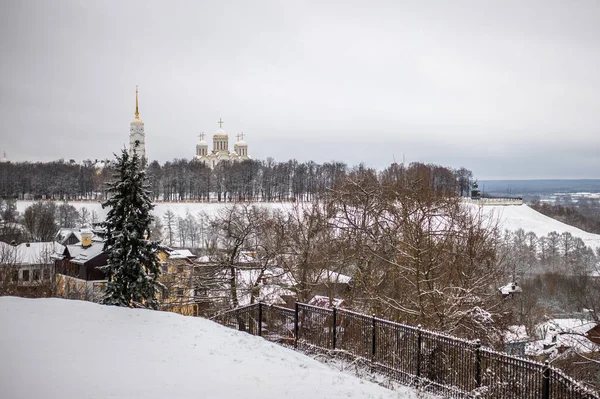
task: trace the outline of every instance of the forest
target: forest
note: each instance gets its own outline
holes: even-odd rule
[[[341,162],[317,163],[292,160],[281,163],[269,158],[263,161],[251,160],[240,162],[222,162],[213,170],[196,160],[177,159],[161,164],[155,160],[146,167],[153,200],[174,201],[309,201],[326,193],[342,181],[354,169],[370,169],[363,165],[351,167]],[[49,199],[65,201],[86,199],[105,200],[107,195],[107,183],[112,179],[113,167],[111,161],[98,162],[89,160],[81,162],[59,160],[45,163],[0,163],[0,197],[23,199]],[[473,173],[465,168],[452,169],[437,165],[414,163],[408,166],[393,164],[377,174],[379,179],[401,179],[407,169],[427,169],[429,185],[453,190],[462,195],[467,195],[473,178]]]

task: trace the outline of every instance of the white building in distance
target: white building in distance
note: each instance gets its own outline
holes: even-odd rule
[[[234,144],[233,152],[229,151],[228,143],[229,141],[227,132],[221,128],[224,122],[220,119],[219,122],[219,128],[213,135],[213,150],[209,153],[209,145],[204,139],[205,135],[204,133],[200,134],[200,140],[196,147],[196,153],[195,158],[199,160],[212,169],[217,166],[220,161],[230,161],[237,162],[251,159],[248,153],[248,146],[244,139],[244,132],[236,135],[237,140]]]
[[[143,121],[139,118],[138,99],[138,88],[136,85],[136,96],[135,119],[130,123],[129,144],[129,155],[132,156],[134,151],[136,152],[141,159],[147,159],[146,155],[145,144],[145,138],[144,125]]]

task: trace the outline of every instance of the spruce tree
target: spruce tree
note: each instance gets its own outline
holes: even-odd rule
[[[106,220],[103,225],[106,229],[106,239],[103,250],[108,253],[107,266],[103,267],[108,280],[103,303],[120,306],[158,308],[158,303],[156,296],[159,284],[156,280],[160,272],[159,261],[157,254],[158,243],[149,240],[150,226],[153,219],[150,213],[154,206],[150,198],[145,172],[141,167],[141,162],[135,150],[131,156],[124,149],[120,156],[116,155],[115,181],[109,184],[110,198],[101,205],[109,208]]]

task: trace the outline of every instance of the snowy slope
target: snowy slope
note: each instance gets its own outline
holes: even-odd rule
[[[0,297],[0,397],[8,399],[25,398],[143,398],[147,399],[184,398],[219,398],[228,399],[251,398],[269,399],[352,398],[417,398],[416,393],[407,389],[395,392],[332,369],[299,353],[286,349],[253,336],[226,328],[204,319],[187,317],[171,313],[104,306],[86,302],[52,299],[31,299]]]
[[[600,247],[600,235],[596,234],[588,233],[578,228],[566,224],[544,215],[538,212],[526,205],[518,206],[473,206],[474,209],[481,209],[482,214],[490,221],[498,221],[500,229],[514,231],[522,228],[526,233],[532,231],[539,237],[544,236],[553,231],[558,233],[569,232],[575,237],[581,238],[587,246],[595,249]]]
[[[512,231],[522,229],[526,232],[533,231],[538,237],[544,236],[553,231],[558,233],[569,232],[574,236],[582,239],[589,246],[593,248],[600,248],[600,235],[585,232],[577,228],[563,223],[539,213],[526,205],[516,206],[479,206],[471,204],[466,204],[476,212],[480,209],[484,216],[494,222],[499,222],[499,227],[503,230],[507,229]],[[173,211],[177,216],[184,217],[188,211],[195,216],[202,211],[212,216],[225,206],[231,206],[231,204],[215,203],[157,203],[153,214],[161,218],[167,210]],[[95,211],[102,220],[107,213],[102,208],[99,202],[70,202],[79,210],[85,206],[90,211]],[[263,206],[279,209],[288,209],[292,207],[292,203],[259,203]],[[17,201],[17,208],[18,212],[24,212],[27,206],[31,205],[32,201]]]

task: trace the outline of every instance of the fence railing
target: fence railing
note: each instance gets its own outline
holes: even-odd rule
[[[338,308],[330,309],[299,303],[293,309],[256,303],[219,314],[212,319],[218,323],[259,336],[282,345],[307,351],[333,351],[367,361],[371,369],[405,385],[416,386],[427,391],[456,398],[573,399],[600,399],[599,395],[583,386],[547,363],[542,363],[512,356],[483,347],[476,341],[469,341],[417,327],[410,326]]]

